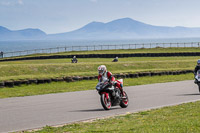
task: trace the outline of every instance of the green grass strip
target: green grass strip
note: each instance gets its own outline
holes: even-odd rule
[[[70,59],[61,59],[39,60],[18,61],[6,62],[0,62],[0,81],[10,80],[31,79],[50,78],[70,76],[92,76],[97,75],[97,67],[102,64],[106,65],[107,69],[114,74],[119,73],[131,73],[140,72],[159,71],[182,70],[193,70],[199,57],[133,57],[129,58],[120,58],[118,62],[110,62],[113,60],[110,58],[97,58],[79,59],[79,61],[76,65],[71,63]]]
[[[102,133],[106,132],[117,133],[172,133],[199,133],[200,131],[200,119],[199,121],[200,115],[199,111],[200,109],[200,102],[193,102],[195,103],[190,103],[169,107],[165,107],[160,109],[156,109],[148,111],[144,111],[142,112],[129,114],[122,116],[116,116],[112,118],[103,119],[92,121],[94,122],[80,123],[72,124],[57,128],[48,126],[44,127],[42,130],[38,131],[35,132],[40,133],[62,133],[66,132],[73,133]]]
[[[0,88],[0,98],[17,97],[27,96],[38,95],[54,93],[70,92],[74,91],[93,90],[94,90],[96,85],[98,81],[96,80],[82,80],[84,81],[74,82],[68,82],[70,83],[64,82],[53,82],[49,84],[43,84],[35,85],[37,84],[30,85],[26,86],[28,85],[19,86],[12,88]],[[184,74],[180,75],[174,75],[156,76],[150,77],[132,78],[128,78],[124,79],[124,86],[131,86],[149,84],[158,83],[169,82],[187,80],[192,80],[193,78],[193,74]]]

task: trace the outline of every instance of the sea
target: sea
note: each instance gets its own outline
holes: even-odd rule
[[[185,43],[196,42],[200,42],[200,38],[164,38],[160,39],[142,39],[124,40],[82,40],[75,40],[71,41],[67,40],[68,41],[62,40],[54,40],[48,41],[50,40],[43,40],[39,41],[34,40],[30,41],[31,40],[25,41],[0,41],[0,53],[1,51],[5,53],[11,52],[31,50],[43,49],[56,48],[60,47],[81,46],[90,46],[109,45],[118,45],[135,44],[139,44],[143,45],[144,48],[146,46],[142,44],[153,43],[158,43],[158,47],[160,43],[161,46],[163,42],[164,43]],[[7,55],[7,57],[9,56],[13,56],[11,55]]]

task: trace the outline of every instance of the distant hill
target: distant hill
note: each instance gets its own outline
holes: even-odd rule
[[[47,34],[46,36],[46,33],[38,29],[30,29],[32,28],[22,30],[18,30],[12,31],[4,27],[0,26],[0,41],[15,40],[38,40],[46,38]]]
[[[181,27],[177,26],[177,27],[155,26],[147,24],[128,18],[124,18],[116,20],[107,23],[97,22],[92,22],[86,25],[79,29],[69,32],[62,33],[56,34],[46,34],[42,31],[38,29],[28,29],[16,31],[11,31],[3,27],[0,27],[0,40],[5,39],[18,40],[23,39],[28,40],[32,39],[45,40],[72,40],[83,39],[90,40],[121,39],[127,39],[148,38],[174,38],[195,37],[200,37],[200,28],[193,28]]]

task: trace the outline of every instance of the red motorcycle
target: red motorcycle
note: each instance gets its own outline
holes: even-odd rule
[[[105,110],[110,110],[112,106],[116,106],[118,105],[122,107],[123,108],[124,108],[128,107],[129,99],[128,101],[128,96],[125,91],[123,93],[125,94],[123,98],[122,99],[122,95],[120,90],[117,86],[113,86],[107,81],[109,80],[107,80],[103,82],[99,82],[96,87],[96,89],[98,92],[100,96],[100,100],[102,105]],[[118,80],[123,83],[123,80],[121,79],[122,80]]]

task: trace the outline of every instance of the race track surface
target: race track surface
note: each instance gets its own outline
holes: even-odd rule
[[[49,126],[58,125],[80,121],[122,114],[129,112],[135,112],[150,109],[166,106],[179,104],[182,103],[200,100],[200,97],[197,85],[196,86],[192,80],[188,81],[183,81],[166,83],[162,83],[147,85],[134,86],[128,87],[124,87],[124,89],[127,93],[129,97],[129,105],[127,109],[123,109],[118,106],[114,107],[108,111],[104,111],[102,105],[101,107],[100,98],[96,90],[73,92],[33,96],[13,98],[0,99],[0,132],[4,132],[19,131],[30,129],[39,128],[49,125]]]

